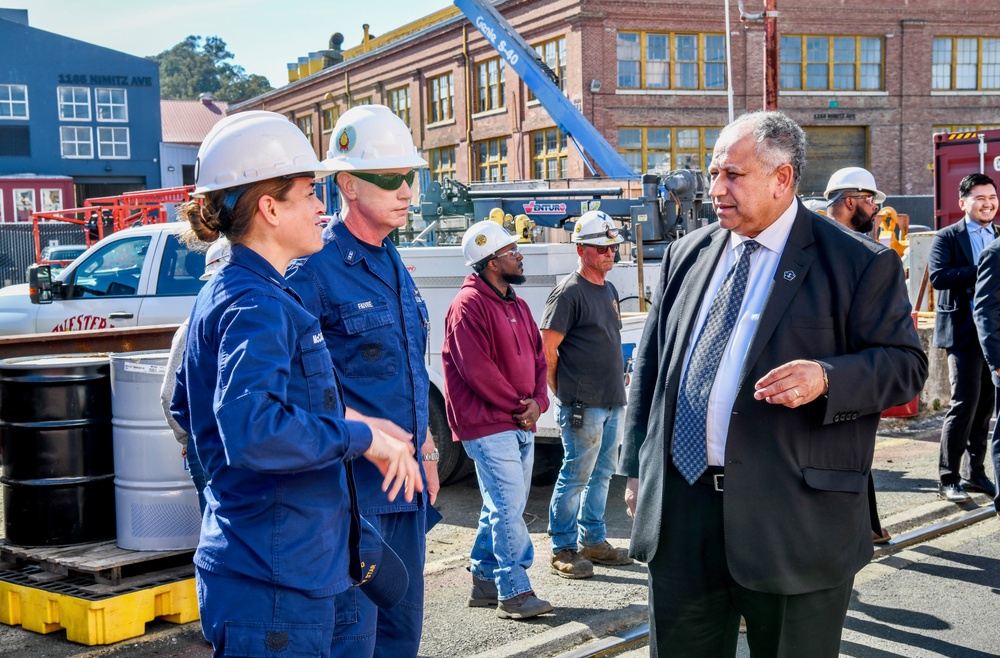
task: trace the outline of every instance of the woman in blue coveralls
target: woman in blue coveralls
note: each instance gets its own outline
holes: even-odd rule
[[[218,656],[340,656],[348,653],[337,641],[338,625],[347,628],[350,622],[336,613],[335,596],[353,584],[348,571],[351,509],[345,463],[362,455],[380,467],[390,501],[402,490],[406,501],[423,487],[409,435],[387,421],[360,416],[347,422],[340,388],[318,322],[285,283],[284,272],[291,259],[317,252],[322,246],[320,220],[324,207],[314,194],[315,177],[327,175],[305,136],[279,113],[249,111],[219,121],[200,146],[196,168],[196,198],[179,208],[198,238],[209,243],[224,234],[232,244],[232,258],[201,291],[192,310],[185,357],[179,369],[171,407],[172,416],[194,436],[195,448],[208,476],[205,513],[195,563],[202,629]]]

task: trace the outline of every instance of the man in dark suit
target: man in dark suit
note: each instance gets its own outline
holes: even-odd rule
[[[930,284],[940,292],[937,296],[933,346],[946,349],[951,385],[951,401],[942,426],[939,463],[939,496],[952,502],[961,503],[970,500],[967,490],[984,492],[992,497],[997,493],[984,471],[990,417],[993,410],[994,390],[973,321],[972,308],[980,252],[997,237],[997,228],[992,221],[997,212],[996,189],[993,180],[982,174],[969,174],[959,184],[959,206],[966,214],[962,220],[938,231],[932,242],[928,263]],[[963,465],[963,454],[968,457]]]
[[[996,389],[995,402],[995,413],[1000,411],[1000,240],[993,240],[981,253],[979,258],[974,306],[974,319],[982,349]],[[991,205],[995,215],[998,202],[995,185],[990,192],[989,186],[980,189],[978,194],[973,192],[974,203]],[[1000,432],[994,427],[991,443],[992,458],[995,478],[1000,477]],[[1000,513],[1000,496],[994,493],[994,508]]]
[[[880,411],[913,398],[926,380],[927,362],[913,326],[899,257],[879,244],[864,240],[801,206],[794,194],[805,160],[806,139],[800,127],[780,112],[757,112],[742,116],[722,131],[713,152],[710,195],[720,221],[670,244],[663,258],[661,281],[636,355],[619,472],[629,477],[625,500],[634,516],[631,554],[648,565],[652,656],[735,656],[740,616],[747,621],[747,640],[754,655],[836,657],[854,576],[872,557],[866,486]]]

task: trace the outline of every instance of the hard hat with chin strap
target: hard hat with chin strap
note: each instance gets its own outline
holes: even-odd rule
[[[298,175],[308,175],[319,178],[332,174],[317,158],[312,146],[304,134],[283,115],[265,111],[253,111],[229,116],[217,123],[203,141],[198,153],[195,166],[196,188],[192,196],[202,197],[208,192],[239,187],[274,178]]]
[[[483,220],[470,227],[463,236],[462,245],[463,254],[467,260],[466,265],[475,267],[496,256],[497,252],[507,246],[516,243],[516,238],[506,231],[502,226],[491,220]]]
[[[571,239],[573,243],[595,245],[594,246],[620,244],[625,240],[620,234],[620,229],[616,227],[611,217],[601,210],[585,212],[576,223]]]
[[[868,170],[860,167],[847,167],[834,172],[828,182],[824,196],[827,200],[827,206],[842,198],[844,192],[851,191],[872,193],[874,197],[873,202],[877,205],[884,204],[887,195],[877,189],[874,177]]]
[[[418,155],[409,129],[404,122],[386,106],[373,104],[351,108],[340,117],[334,127],[325,165],[335,172],[346,171],[369,171],[390,169],[427,167],[428,163]]]

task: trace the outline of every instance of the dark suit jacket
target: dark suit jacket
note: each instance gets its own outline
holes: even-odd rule
[[[937,291],[936,300],[935,328],[933,342],[934,347],[943,348],[975,347],[977,337],[972,315],[972,305],[977,273],[970,238],[963,217],[960,221],[938,231],[932,242],[928,263],[930,285]],[[994,226],[995,235],[998,229]]]
[[[997,374],[997,370],[1000,366],[1000,240],[995,240],[980,252],[976,285],[974,319],[980,343],[988,366],[991,371],[994,384],[1000,388],[1000,378]]]
[[[743,367],[730,423],[725,456],[724,520],[728,566],[736,581],[753,590],[794,595],[842,584],[869,561],[873,552],[866,483],[873,458],[875,433],[882,410],[911,400],[921,388],[927,375],[927,362],[913,325],[899,256],[881,245],[843,230],[833,221],[810,212],[800,205]],[[639,497],[633,526],[631,553],[647,563],[657,551],[662,526],[664,469],[668,467],[675,408],[685,347],[707,285],[730,234],[714,223],[671,244],[666,251],[655,301],[636,354],[619,473],[639,479]],[[754,383],[769,371],[794,359],[817,359],[827,368],[830,394],[794,410],[753,399]]]

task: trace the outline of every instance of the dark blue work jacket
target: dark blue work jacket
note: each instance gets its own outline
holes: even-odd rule
[[[288,282],[301,298],[305,307],[318,316],[336,370],[341,377],[346,405],[365,415],[389,419],[413,435],[417,456],[427,434],[429,381],[425,364],[428,318],[427,307],[393,244],[387,238],[383,242],[395,267],[395,273],[386,271],[337,218],[324,230],[324,247],[321,251],[293,264],[288,273]],[[390,504],[381,489],[383,477],[371,463],[359,461],[354,468],[362,514],[378,514],[414,510],[424,503],[420,497],[407,504],[402,495]]]
[[[233,245],[232,262],[219,271],[198,295],[192,312],[184,360],[179,368],[171,411],[180,424],[190,429],[208,478],[207,505],[195,561],[200,567],[221,574],[251,578],[323,596],[339,593],[351,585],[348,574],[349,500],[344,462],[359,456],[371,445],[371,433],[365,424],[343,420],[345,405],[317,319],[307,312],[281,275],[267,261],[246,246]]]

